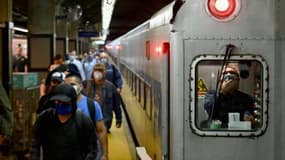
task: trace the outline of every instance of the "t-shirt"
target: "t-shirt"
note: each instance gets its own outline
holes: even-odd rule
[[[81,111],[87,115],[89,116],[90,115],[89,112],[87,101],[87,97],[82,95],[82,96],[81,100],[77,102],[77,109]],[[103,116],[100,105],[95,101],[94,100],[95,110],[95,115],[94,120],[97,121],[103,120]]]

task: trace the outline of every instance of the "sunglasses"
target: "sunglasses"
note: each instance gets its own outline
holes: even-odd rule
[[[223,76],[223,80],[226,81],[233,80],[237,78],[238,77],[234,74],[226,74]]]

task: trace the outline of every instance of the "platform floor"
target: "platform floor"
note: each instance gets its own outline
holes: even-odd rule
[[[135,146],[132,139],[127,122],[126,121],[124,113],[123,116],[123,124],[121,128],[116,128],[114,119],[113,124],[110,130],[111,133],[108,134],[108,144],[109,156],[109,160],[135,160],[136,153],[135,152]]]

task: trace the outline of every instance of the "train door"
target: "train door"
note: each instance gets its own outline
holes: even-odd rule
[[[162,63],[163,61],[162,68],[162,86],[163,86],[161,91],[162,93],[162,102],[161,107],[162,105],[161,114],[161,126],[162,140],[161,144],[162,148],[162,159],[168,159],[169,155],[169,120],[170,100],[170,43],[168,42],[164,42],[163,41],[161,50],[163,58]]]

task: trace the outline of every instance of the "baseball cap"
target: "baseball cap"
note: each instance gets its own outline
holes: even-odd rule
[[[73,100],[74,99],[76,99],[77,95],[75,89],[71,85],[63,83],[64,84],[61,84],[55,87],[53,91],[52,90],[52,95],[50,99],[51,101],[56,100],[58,100],[64,102],[69,102]]]
[[[62,82],[65,78],[65,74],[62,72],[54,72],[51,77],[51,80],[55,80],[59,82]]]

